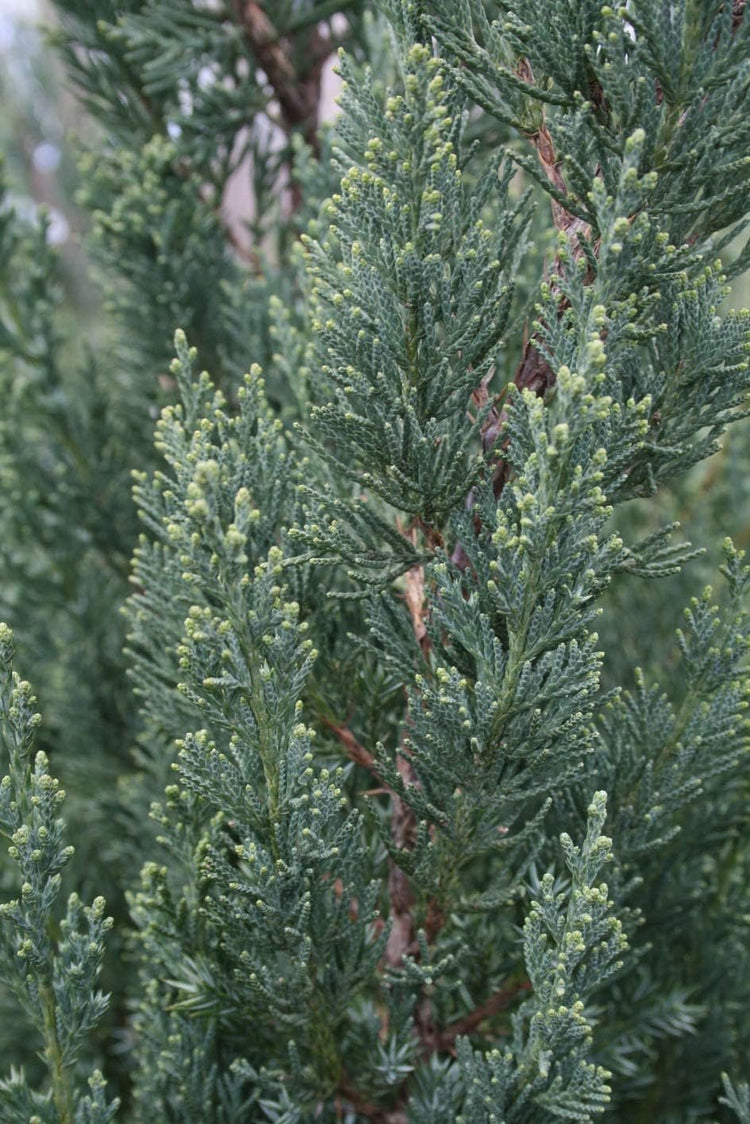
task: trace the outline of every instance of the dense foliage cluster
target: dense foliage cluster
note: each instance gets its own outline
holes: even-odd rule
[[[750,574],[741,547],[748,534],[750,323],[730,288],[750,264],[750,18],[743,0],[631,0],[617,9],[593,0],[57,0],[56,45],[96,129],[80,161],[87,252],[108,326],[89,347],[71,322],[47,228],[0,208],[0,616],[0,822],[7,845],[0,869],[1,1121],[358,1122],[389,1124],[750,1121],[750,845],[749,830]],[[323,121],[321,97],[337,52],[341,89],[336,123]],[[239,223],[228,202],[241,185],[253,214]],[[13,665],[35,680],[46,718],[41,725],[30,688]]]

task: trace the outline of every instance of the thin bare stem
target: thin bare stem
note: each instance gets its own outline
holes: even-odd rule
[[[457,1037],[469,1034],[477,1030],[482,1023],[505,1009],[521,994],[531,990],[531,985],[528,980],[524,980],[499,990],[483,1003],[479,1005],[466,1015],[449,1024],[439,1033],[436,1043],[436,1049],[448,1050],[452,1048]]]

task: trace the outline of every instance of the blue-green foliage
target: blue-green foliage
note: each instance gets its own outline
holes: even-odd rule
[[[746,1124],[750,1119],[750,1088],[746,1083],[735,1088],[726,1075],[722,1075],[725,1097],[719,1099],[722,1103],[733,1109],[741,1124]]]
[[[491,113],[532,134],[545,122],[560,158],[565,185],[551,184],[529,158],[522,165],[572,213],[599,230],[590,184],[596,174],[606,192],[615,194],[628,137],[636,127],[645,131],[640,172],[654,175],[652,212],[676,246],[717,233],[738,222],[743,229],[750,162],[747,158],[747,21],[735,19],[735,4],[705,4],[692,0],[667,8],[654,0],[635,0],[626,7],[574,2],[499,0],[497,18],[490,19],[481,0],[464,0],[450,6],[430,1],[428,21],[457,63],[456,78]]]
[[[13,1123],[32,1118],[62,1124],[84,1121],[103,1122],[112,1119],[118,1104],[106,1102],[102,1077],[97,1070],[90,1071],[89,1090],[76,1073],[76,1065],[92,1030],[100,1022],[108,1001],[96,987],[104,950],[104,936],[113,922],[104,915],[105,899],[97,897],[91,906],[83,906],[76,894],[70,894],[64,914],[58,918],[57,900],[61,887],[61,875],[74,849],[64,843],[64,825],[59,813],[65,794],[48,771],[49,763],[43,751],[33,756],[35,732],[40,720],[30,686],[14,672],[12,634],[6,625],[0,625],[0,728],[6,774],[0,783],[0,826],[9,843],[8,856],[17,869],[15,889],[19,896],[0,905],[0,980],[11,988],[28,1014],[40,1042],[49,1081],[40,1091],[29,1087],[22,1072],[12,1070],[8,1078],[0,1083],[0,1119]]]
[[[182,636],[185,616],[192,605],[209,607],[227,596],[248,570],[265,558],[270,547],[277,543],[294,510],[294,470],[279,421],[274,420],[264,401],[261,373],[256,367],[237,394],[238,411],[229,414],[223,395],[214,388],[205,372],[195,381],[191,375],[196,353],[189,354],[184,336],[179,337],[178,358],[172,363],[183,402],[165,409],[157,429],[157,446],[172,473],[140,474],[134,493],[145,530],[136,553],[133,581],[138,589],[130,604],[132,662],[153,734],[162,731],[173,737],[195,716],[195,706],[177,703],[181,716],[177,720],[171,700],[165,709],[164,684],[177,684],[177,646]]]
[[[507,1048],[496,1048],[485,1054],[472,1051],[465,1039],[459,1046],[459,1063],[468,1091],[460,1121],[531,1121],[539,1118],[539,1109],[555,1118],[590,1121],[606,1107],[611,1097],[607,1071],[590,1062],[593,1028],[585,1013],[589,996],[623,965],[618,959],[626,944],[620,921],[612,916],[607,884],[595,881],[603,864],[612,858],[609,839],[600,833],[606,818],[606,794],[597,792],[590,807],[587,834],[580,849],[565,834],[560,839],[570,879],[568,887],[556,883],[552,874],[546,874],[536,889],[524,927],[524,958],[534,998],[525,1003],[513,1019],[513,1032]]]
[[[690,600],[665,666],[636,668],[631,651],[648,647],[652,598],[667,600],[677,627],[696,550],[679,538],[673,501],[747,408],[750,313],[724,311],[728,272],[720,256],[747,225],[749,30],[742,4],[633,0],[624,8],[550,0],[385,0],[378,16],[359,3],[107,3],[65,0],[67,59],[109,137],[83,192],[106,269],[117,271],[118,371],[134,370],[146,406],[168,396],[133,490],[143,530],[133,556],[126,653],[141,714],[133,771],[118,786],[115,853],[129,874],[128,1001],[119,1007],[129,1052],[124,1119],[226,1124],[249,1120],[544,1124],[551,1120],[677,1123],[750,1116],[743,1071],[750,1048],[748,783],[748,584],[742,550],[725,541],[724,584]],[[48,1086],[13,1071],[0,1090],[0,1119],[106,1120],[115,1110],[96,1073],[85,1092],[90,1034],[105,1008],[95,985],[106,924],[98,901],[86,911],[73,895],[59,937],[50,921],[65,860],[57,790],[41,754],[32,765],[30,694],[7,670],[2,715],[11,764],[4,792],[12,860],[22,866],[20,897],[3,908],[7,977],[43,1034]],[[10,388],[21,402],[29,379],[57,388],[46,256],[35,270],[29,252],[18,316],[9,290],[0,288],[0,345],[17,366]],[[332,134],[315,128],[317,69],[340,35],[353,38],[341,60],[341,116]],[[249,252],[227,226],[221,194],[249,151],[256,207]],[[3,430],[3,471],[20,503],[24,467],[13,428],[27,422],[17,406]],[[11,220],[0,211],[0,240],[16,253]],[[7,504],[10,547],[20,531]],[[165,360],[175,320],[177,359]]]
[[[247,317],[240,316],[234,296],[243,289],[240,275],[226,248],[224,232],[217,208],[208,204],[205,193],[215,195],[217,188],[206,188],[202,175],[180,162],[180,150],[175,143],[157,133],[137,151],[120,147],[104,154],[86,154],[80,165],[84,180],[78,199],[93,215],[92,246],[105,265],[118,264],[119,281],[115,309],[125,329],[126,350],[119,361],[135,369],[145,401],[154,400],[158,388],[153,375],[160,374],[165,380],[172,342],[163,338],[164,328],[180,319],[199,345],[204,359],[227,380],[237,375],[237,353],[252,330]],[[253,292],[251,281],[245,296]]]
[[[317,387],[308,442],[345,477],[439,533],[449,511],[461,503],[483,467],[477,441],[487,410],[476,409],[468,422],[472,391],[492,375],[512,308],[513,276],[522,252],[529,215],[529,195],[513,202],[508,196],[512,169],[493,162],[470,194],[461,177],[462,105],[445,81],[441,62],[423,45],[413,44],[403,57],[403,92],[378,105],[369,75],[360,76],[342,59],[345,88],[338,164],[345,174],[315,231],[325,235],[307,240],[313,286],[311,306],[316,364],[326,383]],[[346,517],[333,499],[319,494],[325,523],[310,526],[303,538],[313,556],[340,555],[358,571],[374,570],[385,577],[419,558],[369,505],[357,504]],[[482,213],[489,200],[503,215],[495,230],[486,225]]]
[[[136,524],[131,507],[122,501],[128,490],[130,457],[152,456],[142,425],[147,413],[129,400],[123,385],[71,330],[63,264],[48,241],[49,224],[43,216],[31,223],[1,190],[0,247],[4,263],[0,285],[0,537],[0,615],[23,639],[25,658],[37,681],[46,722],[39,732],[39,744],[70,794],[66,808],[69,822],[81,824],[70,876],[86,898],[102,885],[95,869],[112,870],[116,851],[111,834],[117,779],[126,765],[135,718],[122,668],[123,633],[117,612],[127,588],[128,561]],[[121,911],[123,895],[113,887],[108,896],[115,914]],[[0,1033],[7,1033],[13,1021],[4,1016]],[[33,1068],[33,1055],[16,1055]]]
[[[281,434],[263,404],[260,373],[249,375],[236,417],[228,417],[206,376],[191,379],[192,356],[180,335],[175,369],[182,391],[183,405],[165,410],[157,439],[171,471],[139,484],[136,492],[145,521],[157,542],[144,535],[137,557],[131,613],[137,668],[154,728],[179,729],[179,718],[159,712],[165,680],[179,670],[183,720],[207,724],[182,738],[176,762],[177,783],[167,788],[167,808],[153,811],[179,872],[186,868],[188,886],[172,885],[167,867],[149,864],[133,907],[143,946],[144,1050],[137,1089],[144,1105],[173,1103],[165,1052],[168,1040],[196,1015],[217,1021],[199,1048],[206,1065],[220,1065],[216,1082],[231,1061],[264,1064],[285,1064],[288,1049],[300,1052],[299,1096],[319,1095],[337,1078],[339,1026],[355,993],[370,982],[383,945],[372,933],[378,891],[356,813],[348,811],[338,772],[316,766],[299,698],[316,654],[297,605],[285,591],[281,550],[275,544],[293,478]],[[172,602],[170,618],[160,611],[178,581],[184,593]],[[250,1018],[258,1039],[248,1053],[243,1028]],[[165,1006],[171,1013],[160,1036],[151,1025]],[[201,1084],[201,1097],[211,1099],[210,1084]]]
[[[108,278],[107,295],[121,329],[116,358],[139,383],[143,402],[153,401],[165,379],[175,325],[181,323],[222,389],[229,392],[239,381],[249,357],[265,364],[270,347],[268,301],[273,294],[292,301],[297,295],[296,271],[288,266],[288,247],[298,228],[295,209],[279,182],[294,172],[297,144],[314,140],[322,61],[335,49],[338,38],[354,31],[364,44],[361,4],[274,3],[273,10],[260,9],[258,26],[243,17],[242,5],[112,0],[100,6],[85,0],[61,0],[55,39],[84,103],[107,130],[105,143],[85,152],[80,200],[95,218],[89,247]],[[293,50],[287,69],[281,68],[290,97],[274,88],[263,47],[278,36]],[[250,194],[254,206],[245,223],[229,215],[224,196],[233,183],[237,195]],[[345,9],[344,29],[329,22],[341,6]],[[327,192],[332,183],[323,166],[321,178]],[[310,176],[309,207],[317,205]],[[319,40],[324,27],[329,39]]]

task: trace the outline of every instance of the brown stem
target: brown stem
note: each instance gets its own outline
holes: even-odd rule
[[[226,238],[238,256],[245,261],[247,265],[251,267],[252,271],[256,277],[262,277],[262,268],[258,254],[253,248],[246,247],[241,241],[227,219],[220,214],[220,219]]]
[[[431,643],[425,621],[425,591],[424,568],[420,565],[411,568],[406,575],[406,590],[404,596],[410,615],[415,638],[424,656],[427,657],[431,647]]]
[[[567,193],[567,186],[561,171],[561,162],[558,158],[551,135],[544,120],[544,111],[541,107],[542,121],[537,131],[529,135],[529,139],[534,147],[541,166],[548,180],[558,192],[563,195]],[[591,233],[589,225],[583,220],[575,216],[554,198],[552,204],[553,220],[557,229],[573,236],[582,233],[588,237]],[[533,72],[527,59],[521,59],[517,67],[517,74],[532,87],[535,83]],[[606,106],[598,82],[591,92],[592,100],[601,106]]]
[[[538,348],[539,338],[535,335],[526,341],[522,357],[514,378],[515,385],[520,389],[529,389],[542,398],[547,390],[554,385],[555,375]],[[552,138],[542,116],[542,125],[529,139],[534,146],[541,166],[549,182],[562,194],[567,194],[567,189]],[[579,236],[591,239],[591,228],[585,221],[571,214],[554,198],[552,204],[553,219],[557,229],[564,232],[571,239],[573,256],[578,259],[582,252]],[[508,477],[508,464],[500,460],[496,466],[493,476],[493,487],[498,498]],[[736,33],[743,20],[747,0],[732,0],[732,34]],[[597,81],[590,91],[591,100],[602,113],[609,113],[601,87]],[[486,424],[496,435],[504,420],[504,414],[494,409],[490,413]],[[521,59],[517,69],[519,76],[530,84],[534,84],[534,75],[527,60]],[[558,316],[562,315],[569,304],[563,296],[558,307]],[[657,80],[656,95],[658,104],[663,100],[663,92]]]
[[[399,966],[407,954],[418,952],[413,912],[416,900],[409,878],[390,856],[388,885],[390,901],[390,915],[392,926],[386,948],[385,961],[391,967]],[[424,570],[422,566],[414,566],[407,572],[404,598],[410,614],[414,636],[425,658],[429,657],[431,644],[426,625],[426,604]],[[397,851],[413,849],[416,838],[417,824],[415,814],[402,797],[394,792],[391,836]],[[414,544],[420,530],[433,550],[442,544],[440,533],[420,519],[416,519],[407,533],[402,531]],[[397,769],[406,787],[419,783],[410,758],[403,751],[397,755]],[[416,1020],[419,1035],[423,1037],[419,1016]],[[433,924],[433,940],[440,928]]]
[[[405,873],[389,858],[388,891],[389,889],[391,929],[385,952],[385,963],[390,966],[399,966],[403,961],[403,957],[416,946],[412,912],[415,899],[411,885]],[[339,1083],[338,1090],[340,1095],[355,1108],[358,1114],[378,1124],[406,1124],[406,1115],[402,1109],[386,1110],[368,1101],[361,1095],[348,1077],[344,1075]],[[409,849],[413,846],[416,822],[413,812],[389,786],[384,785],[383,791],[390,793],[393,803],[392,835],[398,846]],[[380,781],[373,756],[360,742],[349,728],[323,716],[322,721],[338,738],[350,759],[369,770]],[[397,766],[406,784],[412,783],[415,777],[409,762],[399,756]]]
[[[538,396],[543,396],[547,389],[554,384],[554,373],[536,346],[537,337],[533,336],[526,341],[522,358],[514,378],[517,388],[531,390]],[[567,195],[567,187],[552,137],[543,118],[542,123],[537,131],[529,137],[535,149],[542,169],[550,183],[560,194]],[[553,198],[551,202],[554,223],[557,230],[564,233],[570,238],[574,257],[579,258],[582,252],[579,236],[590,239],[592,234],[590,225],[570,212],[559,202]],[[527,60],[520,60],[519,75],[530,83],[534,84],[534,77]],[[559,310],[560,315],[568,303],[563,301]],[[603,101],[600,87],[598,98]]]
[[[732,25],[732,32],[735,33],[738,29],[743,20],[746,4],[746,0],[733,0]]]
[[[323,65],[333,49],[332,41],[323,37],[318,27],[312,29],[307,46],[308,64],[303,75],[297,72],[290,56],[289,43],[280,37],[258,0],[235,0],[235,10],[247,42],[256,60],[265,73],[281,109],[283,126],[288,133],[300,128],[306,141],[318,152],[317,123]]]
[[[358,1091],[348,1076],[344,1075],[339,1082],[338,1090],[340,1094],[359,1114],[364,1116],[371,1120],[375,1120],[381,1117],[382,1109],[378,1106],[366,1100]]]
[[[340,741],[352,761],[368,769],[380,780],[373,755],[361,744],[351,730],[346,726],[340,725],[322,715],[322,723],[331,730]]]
[[[413,915],[415,898],[408,875],[389,857],[388,888],[389,892],[391,928],[385,954],[385,963],[394,968],[402,963],[404,956],[416,949]],[[393,806],[391,829],[392,838],[398,849],[409,850],[413,847],[416,835],[416,818],[413,812],[401,797],[382,781],[377,771],[373,755],[361,744],[349,728],[324,717],[321,721],[336,735],[352,761],[370,770],[383,786],[383,790],[391,795]],[[398,755],[397,767],[405,785],[415,784],[417,778],[408,758]]]
[[[221,206],[214,208],[209,191],[210,186],[206,185],[199,190],[199,197],[206,207],[212,208],[222,226],[225,236],[237,255],[247,263],[257,277],[262,276],[262,267],[258,254],[253,248],[243,245],[232,226],[230,221],[222,212]],[[188,177],[192,170],[188,161],[182,159],[176,167],[177,174]]]
[[[508,1007],[520,993],[531,990],[531,984],[527,979],[501,989],[496,992],[487,1000],[479,1005],[466,1015],[449,1024],[437,1035],[436,1048],[444,1050],[448,1050],[452,1048],[456,1038],[473,1032],[486,1020]]]
[[[522,357],[514,377],[514,383],[520,390],[528,389],[541,398],[555,384],[555,374],[540,352],[538,334],[525,340]],[[567,187],[552,137],[543,117],[539,128],[529,136],[546,177],[559,194],[567,194]],[[591,226],[570,212],[554,197],[551,202],[554,226],[570,238],[574,257],[579,258],[582,253],[580,238],[591,239]],[[485,452],[493,446],[507,416],[498,401],[490,410],[483,426],[482,436]],[[493,473],[493,494],[498,498],[508,478],[509,470],[506,460],[497,459]],[[518,75],[530,85],[534,85],[534,74],[527,59],[521,59],[517,68]],[[454,554],[454,561],[463,568],[468,561],[459,543]],[[592,98],[604,111],[606,107],[601,89],[598,85],[592,92]],[[474,394],[478,404],[484,405],[487,400],[487,389],[484,385]],[[561,298],[557,316],[562,315],[567,305],[565,298]]]
[[[409,878],[390,856],[388,883],[391,929],[386,947],[385,962],[389,967],[399,967],[407,955],[419,956],[414,917],[416,897]],[[414,635],[425,658],[429,658],[431,644],[426,625],[426,605],[424,571],[423,566],[416,566],[407,572],[405,599],[411,618]],[[398,851],[411,851],[416,841],[417,823],[415,813],[401,796],[394,794],[391,828],[391,837]],[[423,1054],[427,1055],[434,1050],[438,1034],[431,999],[423,993],[415,1005],[414,1026]],[[424,930],[428,943],[434,943],[444,923],[444,914],[438,900],[433,897],[428,904]],[[417,520],[408,533],[413,543],[419,529],[432,549],[442,546],[442,535],[421,520]],[[403,750],[397,757],[397,767],[405,787],[419,784],[412,762]]]
[[[337,1100],[342,1098],[356,1110],[357,1114],[377,1124],[406,1124],[407,1117],[404,1111],[400,1108],[389,1110],[374,1104],[361,1095],[348,1076],[344,1075],[339,1083],[338,1090],[340,1096]],[[339,1103],[336,1107],[342,1110],[343,1106]]]
[[[538,347],[539,337],[535,335],[524,340],[524,350],[514,377],[515,386],[520,390],[528,389],[541,398],[555,383],[555,374]],[[551,135],[542,116],[540,127],[529,136],[546,177],[561,195],[568,191]],[[592,229],[585,221],[575,216],[553,197],[552,204],[553,221],[557,229],[564,232],[571,238],[574,256],[579,257],[582,252],[579,236],[590,238]],[[490,456],[507,416],[502,404],[505,396],[504,390],[497,398],[489,410],[482,426],[481,436],[484,453]],[[505,459],[496,456],[493,472],[493,490],[495,497],[499,497],[509,477],[509,467]],[[472,394],[473,404],[483,410],[488,402],[488,386],[490,374]],[[452,561],[464,571],[469,563],[464,547],[458,541],[452,554]],[[520,59],[517,68],[518,75],[530,85],[534,85],[534,74],[527,59]],[[604,107],[603,92],[600,87],[591,94],[596,102]],[[565,298],[561,298],[557,315],[562,315],[567,305]],[[474,503],[473,490],[467,498],[467,505],[471,511]],[[475,530],[479,531],[481,523],[475,518]],[[507,439],[501,447],[503,452],[507,449]]]
[[[405,956],[417,948],[413,912],[416,898],[408,876],[397,864],[393,857],[389,857],[388,891],[389,895],[391,928],[385,951],[385,963],[390,967],[397,967],[401,965]],[[391,839],[398,850],[412,850],[416,839],[416,815],[399,794],[394,793],[391,826]],[[406,786],[416,783],[416,775],[410,760],[399,753],[396,763],[399,774]]]
[[[416,900],[409,878],[393,858],[389,855],[388,891],[389,895],[391,928],[385,952],[385,963],[390,967],[399,967],[406,955],[417,950],[413,911]],[[415,639],[426,659],[429,655],[431,645],[425,622],[426,612],[424,570],[422,566],[414,566],[407,573],[404,597],[410,616]],[[397,851],[411,850],[415,844],[417,826],[415,813],[399,794],[393,792],[392,805],[391,837]],[[401,752],[397,755],[396,766],[405,787],[419,783],[410,758]],[[412,543],[416,543],[419,521],[415,520],[408,531],[400,530]]]

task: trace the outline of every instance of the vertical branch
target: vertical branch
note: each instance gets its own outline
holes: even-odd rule
[[[514,383],[520,389],[528,389],[541,398],[555,382],[555,374],[538,349],[538,336],[534,335],[525,340],[522,357],[514,376]],[[529,138],[535,150],[541,167],[546,177],[558,194],[567,195],[567,188],[552,137],[546,125],[543,106],[540,126]],[[557,199],[552,198],[551,205],[554,224],[557,230],[566,234],[570,240],[574,257],[580,257],[581,249],[578,237],[591,238],[591,228],[585,221],[572,215]],[[490,448],[505,419],[505,412],[493,407],[488,416],[484,429],[486,451]],[[496,498],[500,495],[508,476],[508,467],[504,461],[497,461],[493,474],[493,487]],[[746,0],[732,0],[732,14],[731,31],[734,36],[744,19]],[[607,106],[603,91],[597,82],[590,90],[590,99],[602,113],[608,114]],[[517,65],[517,74],[531,86],[535,81],[533,71],[527,59],[522,58]],[[684,116],[680,116],[679,107],[675,107],[674,128],[678,128]],[[558,308],[558,316],[562,315],[567,307],[567,300],[561,296]],[[656,96],[659,103],[663,96],[657,82]],[[466,561],[464,552],[459,547],[458,561]],[[594,244],[594,251],[598,253],[598,245]],[[692,44],[692,50],[696,50],[697,44]]]
[[[414,635],[417,642],[425,657],[429,654],[431,645],[425,622],[425,590],[424,567],[420,565],[410,569],[406,575],[406,585],[405,600],[411,618]]]
[[[332,36],[325,36],[316,22],[311,26],[303,24],[296,29],[296,34],[305,36],[303,56],[306,61],[302,67],[295,67],[291,38],[280,36],[259,0],[233,0],[235,13],[249,47],[258,65],[264,72],[272,89],[280,110],[280,124],[288,138],[298,131],[315,154],[319,156],[318,122],[324,64],[338,46]],[[296,212],[303,202],[302,189],[290,174],[291,212]],[[288,164],[291,173],[293,159],[290,149]]]
[[[544,174],[551,184],[561,194],[567,194],[567,186],[560,168],[560,161],[555,150],[554,143],[546,123],[543,106],[539,106],[537,112],[541,113],[541,123],[536,131],[528,136],[535,150]],[[582,220],[573,215],[559,202],[553,198],[551,202],[553,219],[556,229],[571,235],[582,233],[590,236],[590,227]],[[528,60],[522,58],[517,67],[517,73],[521,79],[531,86],[535,85],[534,75]],[[593,94],[600,105],[604,105],[602,91],[599,89]]]
[[[390,905],[391,929],[385,951],[385,962],[390,967],[398,967],[409,952],[415,950],[416,942],[413,911],[416,901],[415,895],[408,876],[397,864],[393,858],[389,856],[388,890]],[[400,850],[412,850],[416,837],[416,817],[412,810],[398,794],[394,793],[392,799],[391,837],[395,846]],[[406,786],[416,783],[416,775],[410,760],[399,753],[396,764],[401,778]]]
[[[413,913],[416,900],[409,878],[391,856],[389,861],[388,889],[390,905],[391,930],[386,948],[385,960],[390,968],[401,964],[405,955],[417,947]],[[425,658],[429,656],[430,642],[425,621],[426,614],[424,569],[420,564],[407,572],[404,598],[410,615],[414,636]],[[417,826],[414,812],[398,793],[393,793],[391,837],[397,850],[411,850],[415,843]],[[396,759],[396,767],[405,786],[417,784],[417,776],[411,761],[404,753],[403,745]],[[417,528],[413,525],[407,536],[412,542],[416,542]],[[405,722],[408,727],[409,716],[407,711]]]
[[[323,65],[334,49],[332,40],[325,38],[317,26],[312,27],[306,47],[307,63],[303,73],[297,70],[293,62],[290,42],[280,37],[258,0],[235,0],[234,8],[247,42],[259,66],[265,73],[280,107],[283,127],[288,134],[299,129],[307,143],[318,151],[317,124]]]
[[[407,875],[391,857],[388,872],[388,892],[390,900],[391,929],[386,948],[386,962],[391,969],[397,967],[409,951],[417,948],[414,918],[415,894]],[[404,597],[412,623],[415,639],[426,660],[429,656],[432,645],[425,621],[426,615],[424,566],[418,565],[407,571]],[[399,851],[411,851],[416,839],[417,823],[413,810],[394,791],[394,802],[390,830],[391,838]],[[417,785],[418,780],[412,763],[402,747],[396,757],[396,767],[405,786]],[[437,536],[432,527],[424,526],[416,521],[406,536],[416,544],[417,526],[421,526],[426,539],[434,544]],[[407,709],[405,724],[408,728],[409,717]]]
[[[732,19],[732,33],[736,32],[743,20],[746,4],[746,0],[733,0]]]
[[[44,1056],[48,1064],[52,1089],[52,1098],[61,1124],[73,1124],[74,1116],[74,1100],[70,1077],[65,1065],[58,1035],[54,993],[51,984],[45,981],[39,984],[38,993],[41,1007],[44,1044]]]
[[[415,894],[409,878],[393,858],[389,857],[388,889],[390,902],[391,930],[386,948],[385,961],[390,968],[399,966],[407,954],[418,955],[419,951],[414,920]],[[418,565],[407,572],[405,600],[410,614],[414,636],[425,658],[429,658],[431,643],[425,622],[427,613],[424,568]],[[411,850],[415,844],[417,827],[416,815],[402,797],[394,792],[391,828],[391,839],[398,850]],[[414,1024],[423,1051],[426,1055],[436,1049],[438,1035],[430,999],[423,994],[417,1001],[414,1014]],[[444,922],[444,915],[436,899],[432,898],[428,904],[424,930],[429,943],[434,942]],[[397,769],[405,787],[420,784],[413,765],[403,746],[397,757]],[[442,537],[436,529],[418,519],[408,535],[415,542],[418,526],[432,548],[442,544]],[[408,729],[409,717],[407,709],[405,724]]]
[[[556,376],[538,348],[538,335],[525,338],[522,356],[514,376],[514,383],[519,390],[528,389],[541,398],[554,383]],[[567,194],[567,186],[561,170],[561,163],[541,108],[541,122],[537,130],[528,137],[535,150],[541,167],[550,184],[562,195]],[[570,212],[557,199],[551,198],[552,219],[556,228],[570,238],[575,258],[581,256],[580,235],[589,240],[592,232],[590,225]],[[489,412],[482,433],[484,450],[489,453],[507,417],[499,399]],[[498,499],[508,477],[508,466],[504,460],[497,459],[493,471],[493,492]],[[534,85],[534,75],[528,60],[522,58],[517,65],[517,74],[530,85]],[[466,565],[466,556],[459,543],[453,555],[458,565]],[[591,94],[599,106],[606,109],[602,91],[598,87]],[[486,386],[474,393],[478,403],[483,405],[487,398]],[[560,317],[568,306],[565,298],[561,297],[557,313]]]

